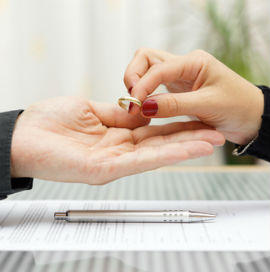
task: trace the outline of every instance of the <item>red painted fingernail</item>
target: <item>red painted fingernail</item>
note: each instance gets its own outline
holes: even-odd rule
[[[131,92],[133,88],[134,87],[130,87],[128,90],[129,94],[131,94]]]
[[[153,99],[148,99],[150,100],[146,100],[143,104],[142,107],[142,111],[145,116],[152,116],[156,114],[158,110],[158,106],[157,102]]]
[[[134,105],[133,102],[130,102],[128,112],[129,114],[132,109]]]

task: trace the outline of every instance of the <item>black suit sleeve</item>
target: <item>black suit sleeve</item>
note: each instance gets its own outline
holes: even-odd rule
[[[257,138],[247,145],[245,146],[237,146],[237,147],[233,154],[238,155],[243,155],[248,154],[267,161],[270,161],[270,90],[268,87],[264,86],[258,86],[262,91],[264,95],[264,111],[262,117],[262,121],[260,129]]]
[[[7,197],[7,195],[22,191],[23,190],[27,190],[32,188],[32,184],[33,180],[32,178],[11,178],[11,174],[10,172],[11,168],[10,163],[10,156],[12,136],[15,123],[18,116],[24,110],[16,110],[18,111],[13,111],[0,113],[0,199],[3,199]]]

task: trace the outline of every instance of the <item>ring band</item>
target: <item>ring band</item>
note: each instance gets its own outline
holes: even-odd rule
[[[142,105],[141,101],[136,98],[128,96],[123,96],[125,97],[120,97],[118,100],[118,102],[119,106],[126,110],[128,110],[128,105],[124,103],[124,101],[131,102],[139,106],[140,108]]]

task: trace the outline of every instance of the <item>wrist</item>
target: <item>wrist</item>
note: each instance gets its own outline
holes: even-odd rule
[[[0,169],[1,185],[1,195],[4,196],[17,192],[23,189],[30,189],[32,183],[32,179],[24,179],[16,180],[12,179],[13,174],[10,170],[14,168],[11,164],[12,155],[11,157],[12,145],[12,141],[14,132],[14,128],[17,118],[21,114],[22,110],[16,110],[12,111],[0,113],[0,132],[1,130],[0,137],[0,159],[1,165]]]
[[[246,145],[249,143],[258,136],[258,133],[260,129],[262,121],[262,117],[264,109],[264,96],[261,90],[257,87],[252,85],[252,89],[251,90],[252,92],[250,96],[250,100],[247,104],[245,109],[246,113],[244,111],[244,119],[246,120],[246,124],[244,134],[242,139],[238,144],[242,145]]]
[[[24,165],[20,162],[23,160],[22,152],[23,146],[24,144],[22,139],[22,135],[20,135],[20,130],[21,128],[20,121],[22,117],[23,113],[19,115],[18,116],[15,122],[12,137],[11,143],[10,160],[10,169],[11,177],[14,178],[19,178],[28,176],[24,174],[25,165],[23,166]]]

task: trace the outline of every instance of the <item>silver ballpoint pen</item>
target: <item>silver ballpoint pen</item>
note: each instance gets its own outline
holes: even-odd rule
[[[213,214],[200,212],[181,210],[71,210],[64,212],[56,212],[53,217],[57,220],[64,220],[68,222],[113,222],[117,223],[128,222],[134,222],[141,223],[145,222],[154,223],[184,223],[199,222],[203,222],[215,219],[217,215]]]

